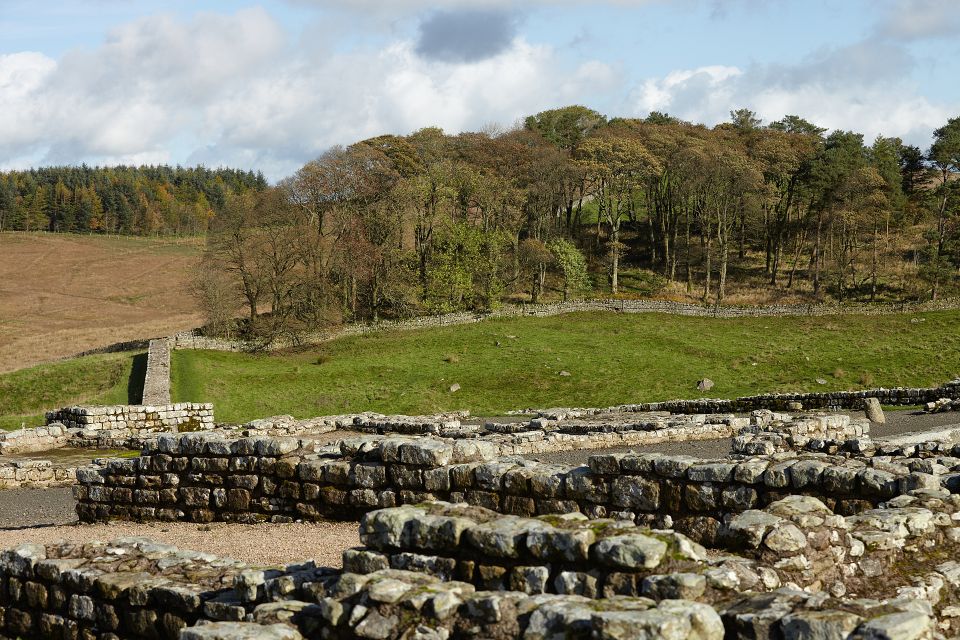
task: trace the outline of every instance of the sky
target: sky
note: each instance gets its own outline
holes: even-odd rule
[[[386,133],[406,134],[430,125],[449,132],[507,129],[540,110],[582,103],[609,116],[643,117],[653,110],[711,125],[728,120],[731,109],[750,108],[767,122],[795,113],[823,127],[863,132],[868,142],[882,133],[927,148],[933,130],[960,114],[960,84],[955,60],[960,59],[960,9],[958,0],[535,0],[520,3],[503,0],[263,0],[250,3],[215,0],[0,0],[0,170],[59,164],[198,164],[260,170],[271,180],[279,180],[331,147]]]

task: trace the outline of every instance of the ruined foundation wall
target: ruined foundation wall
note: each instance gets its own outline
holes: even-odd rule
[[[129,436],[141,433],[156,433],[186,431],[196,431],[213,428],[214,424],[213,404],[207,403],[176,403],[156,406],[150,405],[81,406],[63,408],[46,414],[46,424],[59,423],[69,429],[79,429],[87,432],[106,431],[127,431]]]
[[[0,462],[0,489],[43,488],[73,486],[76,482],[76,466],[55,464],[48,460],[32,460],[28,461],[8,462]]]
[[[793,493],[817,497],[840,514],[855,513],[917,488],[951,486],[960,461],[942,456],[935,465],[924,459],[846,458],[814,454],[788,454],[740,460],[704,461],[689,457],[652,454],[605,454],[591,457],[587,466],[569,467],[501,457],[497,448],[481,440],[458,440],[394,438],[358,442],[339,457],[319,457],[309,441],[290,438],[248,438],[229,441],[197,434],[163,436],[146,445],[141,458],[109,461],[106,465],[83,468],[78,473],[78,513],[84,522],[111,518],[241,522],[328,518],[353,519],[373,509],[437,499],[486,507],[500,513],[522,515],[580,512],[593,519],[614,516],[642,523],[672,524],[699,541],[711,542],[724,515],[762,507]]]

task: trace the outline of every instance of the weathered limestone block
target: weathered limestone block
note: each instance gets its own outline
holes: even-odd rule
[[[602,539],[592,547],[592,553],[597,561],[607,566],[629,569],[651,569],[657,567],[668,550],[667,544],[661,540],[640,534],[627,534]]]
[[[660,484],[654,481],[650,481],[638,476],[621,476],[614,479],[611,484],[611,503],[615,506],[640,511],[656,511],[660,505]]]

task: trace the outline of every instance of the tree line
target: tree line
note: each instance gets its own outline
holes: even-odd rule
[[[262,174],[242,170],[148,166],[90,167],[83,165],[41,168],[0,173],[0,230],[107,233],[148,235],[159,234],[196,234],[205,232],[230,193],[265,189],[268,185]]]
[[[827,131],[796,115],[765,124],[746,108],[731,113],[730,121],[711,128],[654,112],[644,119],[612,118],[578,105],[537,113],[515,128],[449,135],[430,127],[405,136],[385,135],[330,150],[271,187],[259,173],[227,169],[152,167],[56,167],[0,173],[0,229],[145,234],[207,234],[207,247],[195,290],[213,324],[224,330],[241,311],[247,328],[268,336],[348,320],[369,320],[494,307],[506,300],[536,302],[587,296],[664,295],[714,304],[760,292],[766,299],[905,300],[956,295],[960,279],[960,117],[939,127],[925,150],[885,136],[869,141],[854,131]]]
[[[732,112],[730,121],[711,128],[654,112],[644,119],[609,118],[585,107],[574,106],[537,113],[516,129],[447,135],[433,127],[406,136],[386,135],[330,150],[272,188],[227,194],[221,211],[213,218],[198,293],[214,324],[225,327],[237,308],[244,308],[248,326],[270,335],[342,320],[372,320],[426,313],[489,309],[507,299],[537,301],[587,295],[637,295],[637,282],[711,304],[725,301],[732,286],[812,299],[877,300],[932,298],[957,292],[960,240],[960,117],[937,129],[927,151],[884,136],[868,142],[856,132],[825,130],[795,115],[765,125],[749,109]]]

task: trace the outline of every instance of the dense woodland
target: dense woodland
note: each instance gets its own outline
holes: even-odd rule
[[[450,135],[429,127],[407,136],[386,135],[331,150],[271,188],[256,174],[198,169],[52,169],[8,174],[0,179],[0,211],[6,228],[91,229],[138,233],[208,231],[208,245],[196,289],[214,325],[225,329],[241,309],[250,326],[270,335],[330,323],[494,307],[505,300],[538,301],[575,297],[659,295],[714,304],[723,302],[845,300],[880,301],[935,298],[958,293],[960,273],[960,117],[938,128],[928,150],[883,137],[868,141],[855,132],[826,131],[795,115],[765,125],[748,109],[731,113],[731,121],[709,129],[656,112],[644,119],[609,119],[587,108],[574,106],[539,113],[512,130]]]
[[[258,173],[226,169],[187,168],[166,166],[93,168],[85,166],[52,167],[0,173],[0,230],[113,233],[146,235],[161,234],[197,234],[206,232],[211,220],[222,207],[228,194],[267,187],[265,179]]]

